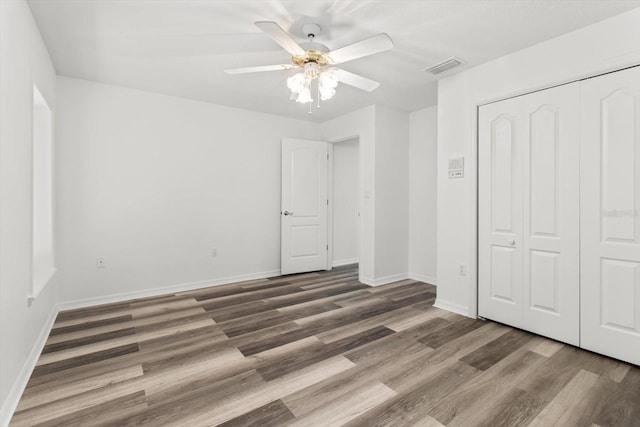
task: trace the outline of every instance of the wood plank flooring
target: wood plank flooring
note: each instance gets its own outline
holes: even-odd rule
[[[272,278],[122,302],[60,313],[12,420],[12,426],[174,425],[179,426],[410,426],[640,426],[640,368],[492,322],[474,320],[434,308],[435,286],[409,280],[373,288],[359,283],[355,266],[321,272]]]

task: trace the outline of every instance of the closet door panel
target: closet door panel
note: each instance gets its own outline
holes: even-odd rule
[[[485,317],[521,328],[522,312],[522,250],[520,245],[522,234],[522,127],[520,101],[515,98],[481,107],[479,118],[479,277],[479,315]]]
[[[522,98],[526,105],[525,114],[528,114],[527,132],[529,149],[528,168],[529,174],[529,190],[530,224],[529,228],[531,236],[558,237],[559,196],[560,192],[558,187],[560,179],[559,172],[561,161],[559,155],[560,145],[559,124],[559,108],[554,104],[548,103],[546,90],[543,96],[533,93],[534,99]]]
[[[523,200],[523,218],[524,230],[522,242],[524,255],[523,300],[523,328],[576,346],[579,342],[579,216],[579,85],[574,83],[522,96],[524,129]]]
[[[581,157],[581,220],[582,226],[581,259],[582,289],[581,312],[581,347],[640,365],[640,67],[635,67],[582,82],[581,125],[582,148]]]

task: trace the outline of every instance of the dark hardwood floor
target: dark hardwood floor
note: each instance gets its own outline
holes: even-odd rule
[[[60,313],[13,418],[12,425],[77,426],[117,425],[236,426],[441,426],[640,426],[640,368],[498,324],[467,318],[432,307],[436,290],[432,285],[408,280],[373,288],[359,283],[354,266],[331,271],[273,278],[135,300]]]

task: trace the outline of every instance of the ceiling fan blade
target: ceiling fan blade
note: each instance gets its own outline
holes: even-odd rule
[[[382,33],[377,35],[330,52],[328,56],[334,64],[338,64],[382,52],[392,49],[394,45],[392,39],[386,34]]]
[[[270,36],[281,46],[292,55],[300,56],[306,54],[305,50],[301,47],[291,38],[289,34],[282,29],[277,23],[269,21],[259,21],[255,23],[255,25]]]
[[[276,65],[260,66],[239,68],[229,69],[223,70],[228,74],[232,75],[239,74],[259,72],[270,71],[277,71],[288,70],[296,67],[291,64],[279,64],[281,65]]]
[[[337,79],[341,82],[355,87],[362,90],[370,92],[376,89],[381,83],[375,81],[353,73],[346,71],[342,69],[336,69],[335,73]]]

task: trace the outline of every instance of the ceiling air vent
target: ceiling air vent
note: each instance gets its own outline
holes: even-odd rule
[[[463,64],[464,63],[460,58],[453,57],[424,70],[431,73],[435,75],[446,71]]]

